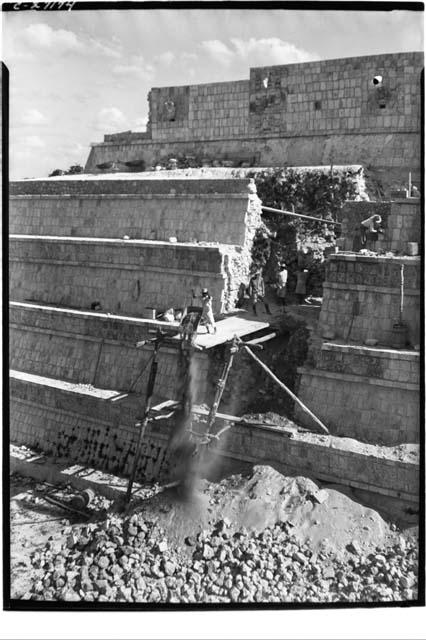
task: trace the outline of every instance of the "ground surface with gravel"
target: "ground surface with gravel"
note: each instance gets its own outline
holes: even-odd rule
[[[216,483],[201,481],[193,495],[184,499],[173,490],[160,491],[158,486],[147,487],[145,495],[132,505],[131,511],[125,516],[115,512],[111,501],[96,495],[88,509],[88,518],[82,518],[46,502],[43,496],[52,491],[62,500],[70,499],[74,492],[68,488],[59,489],[14,476],[11,520],[12,598],[30,600],[85,602],[188,603],[290,603],[403,601],[417,599],[418,548],[415,525],[401,528],[383,518],[374,510],[363,506],[335,488],[321,487],[304,477],[287,477],[266,466],[258,466],[247,476],[235,475]]]

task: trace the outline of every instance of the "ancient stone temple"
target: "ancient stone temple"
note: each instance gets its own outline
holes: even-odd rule
[[[250,69],[249,80],[177,87],[153,88],[149,95],[149,121],[146,133],[129,132],[107,135],[102,143],[94,143],[85,168],[86,172],[101,172],[104,164],[115,163],[116,170],[126,170],[126,162],[136,170],[141,162],[147,167],[165,162],[167,158],[186,157],[189,164],[223,162],[233,166],[298,166],[360,164],[370,169],[385,187],[406,181],[410,170],[414,181],[420,180],[420,133],[422,52],[412,52],[330,60]]]
[[[159,328],[171,334],[160,350],[153,404],[178,400],[182,381],[182,355],[177,320],[170,323],[158,316],[167,309],[182,310],[206,287],[212,296],[217,323],[217,334],[198,333],[194,358],[194,403],[210,406],[223,346],[235,336],[248,340],[273,336],[269,321],[246,317],[236,309],[241,285],[248,283],[255,234],[262,224],[262,204],[255,190],[256,172],[265,167],[361,165],[380,186],[381,201],[347,202],[339,214],[342,228],[338,251],[327,259],[321,312],[309,356],[299,371],[299,398],[329,427],[330,435],[313,434],[305,412],[296,410],[296,421],[307,429],[245,423],[238,415],[220,415],[217,420],[233,425],[219,453],[227,463],[262,464],[416,503],[418,495],[420,292],[420,258],[414,247],[420,240],[421,199],[412,197],[391,198],[391,190],[420,180],[420,129],[422,53],[404,53],[251,69],[248,80],[191,86],[152,88],[149,97],[149,121],[146,133],[128,132],[106,135],[103,142],[92,144],[84,174],[16,181],[10,184],[10,270],[11,440],[56,457],[127,475],[132,465],[153,347],[148,341]],[[138,473],[140,478],[156,480],[167,465],[168,442],[174,427],[172,418],[149,423]],[[386,232],[379,251],[360,252],[353,247],[352,236],[362,220],[380,210]],[[404,337],[396,346],[398,327],[404,326]],[[204,408],[197,415],[202,422],[208,410]]]

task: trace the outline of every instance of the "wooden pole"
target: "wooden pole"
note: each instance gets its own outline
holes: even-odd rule
[[[136,450],[132,468],[128,483],[126,495],[126,505],[130,502],[132,491],[134,481],[142,449],[142,444],[148,423],[149,416],[157,371],[158,366],[157,357],[158,351],[160,344],[160,334],[154,341],[154,353],[147,385],[146,400],[143,418],[142,421],[139,421],[135,424],[140,427]]]
[[[279,213],[307,219],[318,221],[326,224],[341,225],[342,223],[331,220],[327,220],[325,219],[307,215],[303,214],[298,214],[291,211],[283,210],[265,206],[262,206],[262,210],[275,213]]]
[[[411,197],[411,190],[412,186],[411,177],[411,172],[409,172],[408,181],[408,196]]]
[[[233,363],[234,356],[238,349],[237,344],[237,340],[234,336],[230,349],[229,355],[223,369],[222,374],[217,382],[215,396],[211,409],[208,416],[206,434],[210,433],[215,421],[219,405],[222,397],[229,373]]]
[[[315,422],[325,433],[329,434],[329,430],[327,428],[297,397],[283,382],[279,380],[267,366],[250,350],[250,348],[244,345],[244,347],[249,355],[257,362],[276,383],[284,390],[289,394],[291,398],[299,404],[304,410]]]
[[[402,324],[403,319],[404,297],[404,264],[401,264],[400,271],[400,324]]]

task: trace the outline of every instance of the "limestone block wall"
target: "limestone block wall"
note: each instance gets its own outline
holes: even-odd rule
[[[230,157],[244,159],[251,156],[257,158],[252,162],[252,166],[300,166],[329,165],[331,161],[336,164],[363,164],[371,169],[386,189],[396,182],[401,183],[407,180],[408,171],[412,170],[412,177],[416,184],[421,185],[421,148],[419,132],[401,132],[395,131],[387,133],[378,132],[314,133],[287,137],[282,134],[268,134],[235,138],[225,138],[202,140],[178,140],[159,142],[150,140],[142,141],[138,139],[126,143],[113,141],[93,143],[85,166],[85,173],[101,173],[96,164],[113,161],[120,157],[127,161],[144,159],[148,166],[155,166],[171,157],[192,155],[201,162],[203,158],[208,158],[212,164],[215,159],[226,159]]]
[[[148,166],[155,164],[163,158],[190,155],[200,158],[224,159],[228,156],[257,155],[254,166],[298,165],[359,163],[370,166],[382,180],[385,187],[407,180],[407,174],[410,169],[416,182],[421,180],[420,114],[421,110],[421,74],[423,66],[423,52],[405,52],[401,53],[284,65],[250,69],[249,81],[152,89],[150,96],[150,119],[147,135],[143,138],[140,133],[113,136],[108,135],[103,143],[93,145],[86,166],[86,172],[98,171],[96,165],[107,161],[121,159],[125,161],[144,159]],[[373,84],[374,76],[382,76],[382,84]]]
[[[230,194],[224,196],[154,196],[109,195],[97,196],[12,196],[10,203],[10,232],[32,235],[38,235],[122,238],[128,236],[133,239],[167,240],[171,237],[175,237],[181,242],[201,241],[208,242],[214,241],[232,244],[244,244],[245,240],[244,218],[247,214],[247,196],[237,196]]]
[[[158,327],[165,327],[165,323],[110,317],[99,314],[13,303],[10,308],[10,366],[12,370],[81,385],[89,385],[93,388],[120,391],[131,391],[136,394],[145,393],[153,348],[150,344],[136,350],[136,342],[154,337],[149,331]],[[179,343],[169,342],[161,347],[155,390],[155,400],[159,402],[168,399],[176,399],[179,395],[180,375]],[[205,402],[210,389],[208,375],[209,362],[207,354],[197,353],[195,357],[199,378],[196,389],[196,402]]]
[[[17,444],[25,444],[52,455],[113,472],[128,475],[131,468],[136,447],[137,431],[134,426],[136,411],[134,401],[123,401],[120,406],[90,394],[35,379],[25,381],[17,377],[11,380],[12,397],[11,412],[11,440]],[[275,428],[234,424],[218,454],[229,460],[259,464],[269,464],[282,471],[299,474],[325,481],[339,483],[416,502],[418,494],[419,470],[416,452],[402,457],[400,449],[391,447],[373,448],[347,439],[298,433]],[[143,444],[141,460],[136,479],[159,480],[168,476],[168,447],[171,425],[163,422],[150,424]]]
[[[150,94],[150,128],[153,139],[177,139],[227,137],[249,133],[253,135],[267,132],[291,134],[315,132],[419,130],[420,106],[420,76],[423,65],[423,54],[419,52],[400,53],[251,68],[249,82],[245,81],[153,89]],[[379,85],[373,84],[373,79],[379,75],[383,78]]]
[[[106,187],[115,186],[117,193],[100,193],[98,181],[76,181],[87,191],[89,186],[92,192],[76,194],[74,181],[64,181],[43,182],[43,186],[30,180],[11,183],[10,215],[10,232],[14,234],[122,238],[128,236],[133,239],[167,240],[172,236],[183,242],[200,241],[244,245],[252,227],[260,226],[260,203],[254,194],[248,194],[248,180],[210,180],[211,194],[203,191],[205,183],[188,179],[179,181],[146,180],[150,191],[145,190],[139,193],[126,193],[132,189],[127,180],[111,180]],[[147,187],[141,179],[135,186]],[[58,192],[53,194],[48,191],[53,188]],[[18,195],[23,190],[28,193]]]
[[[369,338],[377,339],[381,345],[391,345],[393,340],[392,335],[393,325],[399,321],[400,297],[400,265],[404,263],[404,304],[403,321],[407,324],[409,331],[409,339],[412,345],[418,344],[420,335],[420,258],[399,258],[373,257],[345,254],[331,255],[326,268],[326,280],[323,285],[324,297],[319,322],[321,333],[333,333],[335,337],[348,341],[363,342]]]
[[[374,245],[374,250],[390,251],[407,255],[408,251],[407,243],[412,242],[421,243],[421,231],[420,227],[421,215],[421,204],[420,199],[409,198],[405,200],[386,202],[376,202],[360,201],[346,202],[342,208],[339,219],[342,223],[342,234],[340,244],[344,250],[351,251],[354,247],[354,238],[358,234],[361,221],[375,214],[381,215],[384,233]]]
[[[199,295],[201,287],[207,287],[214,299],[214,311],[217,313],[233,305],[243,271],[248,269],[243,248],[226,245],[209,246],[143,241],[121,241],[106,239],[94,239],[23,236],[14,235],[10,240],[10,295],[13,300],[52,303],[62,306],[90,309],[92,302],[99,301],[104,311],[144,317],[147,307],[163,310],[169,307],[180,308],[191,302],[191,289],[195,288]]]
[[[298,370],[300,375],[298,394],[301,399],[326,425],[334,435],[355,438],[365,442],[392,445],[404,443],[418,443],[420,438],[419,393],[419,379],[420,369],[418,352],[366,348],[357,346],[325,343],[316,358],[315,367],[303,367]],[[300,423],[310,427],[313,426],[310,418],[299,407],[295,407],[295,417]]]
[[[324,342],[316,355],[315,366],[321,370],[360,376],[415,385],[419,385],[420,367],[420,352],[389,349],[383,349],[361,345],[355,345]]]
[[[177,138],[184,138],[201,139],[219,137],[230,137],[242,135],[247,132],[248,118],[249,84],[247,80],[176,87],[153,88],[149,94],[150,109],[150,129],[153,140],[169,140]]]
[[[74,176],[65,176],[42,179],[27,179],[10,182],[10,195],[74,195],[79,197],[87,194],[92,195],[96,194],[100,196],[121,194],[126,195],[149,195],[153,194],[176,195],[203,194],[207,196],[211,194],[232,194],[246,192],[247,181],[204,179],[198,176],[192,179],[168,179],[167,174],[157,178],[148,178],[142,174],[133,175],[125,173],[105,177],[82,175],[78,178]]]
[[[388,221],[389,231],[388,237],[384,238],[384,248],[388,250],[407,254],[407,243],[412,242],[418,242],[420,251],[420,245],[422,241],[421,228],[421,203],[419,199],[409,199],[392,202],[391,209],[391,213]]]
[[[249,131],[277,130],[289,133],[328,131],[381,130],[418,129],[420,112],[420,75],[423,64],[423,56],[421,52],[397,54],[368,56],[256,68],[250,69],[250,104]],[[382,85],[375,85],[372,78],[382,76]]]

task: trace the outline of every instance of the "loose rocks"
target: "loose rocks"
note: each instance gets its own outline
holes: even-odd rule
[[[49,543],[32,555],[31,562],[40,575],[25,595],[25,599],[102,602],[234,603],[239,602],[346,602],[398,601],[417,598],[417,549],[412,541],[365,555],[354,540],[345,559],[313,553],[308,544],[301,544],[293,537],[287,523],[281,523],[257,533],[244,530],[232,531],[228,523],[221,521],[214,524],[211,531],[204,531],[186,541],[185,552],[170,545],[163,530],[140,515],[129,519],[109,518],[103,524],[91,525],[67,533],[65,546],[51,550]],[[50,569],[43,574],[46,563]]]

